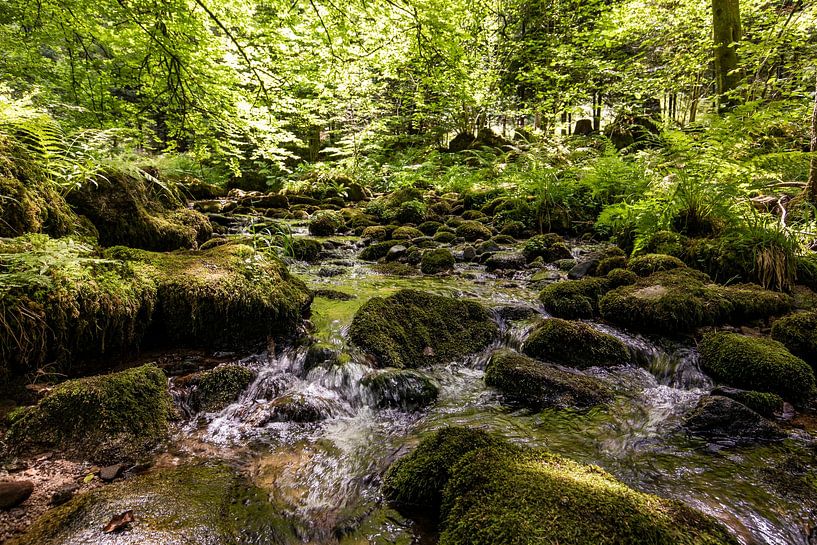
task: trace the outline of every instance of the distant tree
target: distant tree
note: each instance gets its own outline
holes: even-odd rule
[[[735,105],[736,98],[733,92],[737,87],[741,77],[738,72],[738,57],[736,45],[741,39],[741,25],[739,0],[712,0],[714,47],[714,62],[717,91],[719,98],[719,109],[727,109]]]

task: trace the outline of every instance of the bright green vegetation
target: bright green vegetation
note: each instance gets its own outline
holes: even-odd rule
[[[451,251],[443,248],[429,250],[423,253],[420,267],[423,274],[434,274],[451,270],[455,264],[455,259]]]
[[[535,360],[510,350],[499,350],[492,355],[484,376],[485,383],[499,390],[508,398],[534,410],[539,410],[550,407],[561,408],[573,407],[585,408],[611,401],[613,394],[612,390],[603,380],[576,372],[565,371],[553,365]]]
[[[52,449],[56,448],[70,455],[102,462],[118,462],[124,459],[138,458],[162,441],[167,433],[172,402],[164,373],[155,366],[147,365],[116,373],[66,381],[57,386],[40,402],[15,419],[5,438],[6,444],[12,453]]]
[[[703,369],[717,380],[730,386],[777,394],[787,400],[797,404],[806,404],[817,392],[814,372],[805,362],[788,352],[783,344],[771,339],[750,337],[733,333],[718,332],[707,334],[700,343],[701,363]]]
[[[481,431],[464,428],[446,428],[424,439],[414,452],[393,464],[386,476],[383,489],[385,496],[397,506],[410,512],[419,509],[426,514],[440,518],[440,545],[546,544],[583,545],[588,543],[611,544],[670,543],[704,545],[733,544],[738,542],[715,520],[681,504],[631,489],[600,468],[581,464],[548,452],[515,446]]]
[[[53,361],[64,366],[83,360],[100,360],[99,365],[110,365],[103,358],[129,353],[144,341],[205,346],[233,345],[260,340],[267,336],[292,332],[312,298],[302,281],[293,278],[278,258],[239,244],[226,244],[202,251],[156,253],[119,247],[103,251],[70,239],[50,239],[41,235],[29,235],[0,242],[3,266],[0,270],[0,285],[3,295],[0,305],[0,352],[5,363],[3,372],[24,373]]]
[[[737,323],[786,313],[791,309],[792,301],[787,295],[751,285],[722,286],[711,283],[705,273],[684,267],[656,273],[640,279],[635,284],[619,287],[607,293],[599,299],[600,314],[605,320],[641,331],[651,331],[667,333],[692,330],[698,327],[732,322]]]
[[[793,354],[811,364],[813,368],[817,369],[817,313],[811,312],[802,312],[783,317],[772,324],[771,337],[782,343]]]
[[[581,369],[594,366],[626,365],[631,359],[630,353],[623,342],[608,334],[602,333],[583,323],[554,318],[543,321],[530,333],[523,346],[523,352],[532,357]]]
[[[402,290],[386,298],[373,297],[358,310],[353,319],[349,331],[350,340],[372,356],[379,367],[414,368],[449,361],[478,351],[488,346],[498,333],[498,329],[487,310],[479,303],[412,290]]]
[[[51,510],[35,521],[27,533],[11,542],[15,545],[42,545],[75,544],[86,542],[89,530],[93,529],[102,536],[101,530],[114,515],[132,509],[138,522],[128,527],[127,534],[131,542],[188,543],[195,536],[195,543],[296,543],[295,529],[285,518],[282,508],[269,500],[268,494],[253,485],[226,465],[185,465],[160,470],[79,495],[66,504]]]
[[[193,388],[191,396],[191,405],[195,410],[204,411],[217,411],[222,409],[238,398],[241,393],[250,385],[256,375],[252,370],[240,365],[230,364],[220,366],[214,369],[195,374],[185,381],[185,385]]]

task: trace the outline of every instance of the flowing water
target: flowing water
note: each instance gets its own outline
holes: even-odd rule
[[[372,296],[384,296],[406,287],[478,300],[491,307],[525,305],[545,315],[521,272],[519,278],[495,278],[476,265],[459,265],[453,276],[396,278],[378,275],[356,258],[356,240],[336,239],[338,247],[317,265],[294,263],[292,269],[313,288],[337,290],[353,296],[348,302],[317,296],[312,310],[313,337],[351,353],[351,362],[305,369],[306,347],[288,347],[273,353],[263,352],[241,361],[259,371],[256,379],[236,403],[217,413],[192,415],[180,434],[182,448],[236,460],[246,465],[254,481],[286,506],[304,544],[434,543],[433,531],[401,517],[383,504],[378,492],[383,472],[393,460],[409,451],[425,434],[448,425],[466,425],[493,431],[513,441],[546,448],[583,462],[598,464],[637,489],[681,500],[720,519],[746,544],[809,545],[813,543],[817,498],[806,498],[780,481],[778,471],[796,471],[799,461],[814,458],[815,448],[807,432],[796,431],[783,443],[751,447],[707,443],[685,436],[680,427],[681,417],[713,384],[698,368],[697,353],[690,342],[637,337],[602,324],[592,325],[623,340],[636,356],[637,365],[587,371],[615,384],[620,394],[611,405],[586,411],[554,410],[532,413],[505,405],[498,394],[485,386],[482,379],[490,350],[427,371],[442,385],[438,400],[425,410],[376,409],[372,395],[359,381],[371,370],[363,357],[348,346],[344,335],[356,309]],[[530,328],[530,321],[504,321],[496,314],[503,334],[496,344],[518,349]],[[273,402],[284,397],[303,410],[283,417]],[[339,267],[342,273],[326,277],[326,267]]]

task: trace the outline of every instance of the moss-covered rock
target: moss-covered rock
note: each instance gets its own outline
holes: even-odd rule
[[[424,251],[421,262],[421,271],[425,274],[434,274],[454,269],[455,261],[452,251],[442,248]]]
[[[750,337],[734,333],[717,332],[705,335],[699,346],[702,368],[717,380],[731,386],[744,389],[775,393],[794,403],[805,403],[817,393],[814,372],[805,362],[788,352],[783,344],[771,339]]]
[[[537,235],[527,240],[522,248],[522,252],[527,260],[531,262],[538,257],[542,257],[545,262],[552,262],[561,259],[568,259],[572,257],[570,250],[562,237],[554,233],[546,233],[548,234]]]
[[[56,387],[33,408],[14,421],[4,440],[12,453],[56,448],[70,455],[104,462],[139,457],[162,440],[168,431],[168,422],[171,406],[166,377],[162,371],[153,365],[147,365],[116,373],[66,381]]]
[[[411,200],[400,204],[396,209],[393,216],[396,221],[402,224],[420,224],[425,220],[426,214],[426,208],[422,201],[418,200]]]
[[[403,290],[386,298],[374,297],[362,306],[355,315],[349,330],[349,337],[352,342],[373,356],[380,367],[410,368],[448,361],[482,350],[497,336],[498,330],[488,311],[479,303],[412,290]]]
[[[386,240],[389,236],[389,231],[383,226],[376,225],[378,226],[370,226],[365,228],[362,233],[361,236],[363,239],[373,241],[382,241]]]
[[[244,366],[233,364],[227,364],[196,374],[185,381],[185,385],[191,387],[190,404],[194,410],[211,412],[220,410],[238,399],[239,395],[250,385],[256,376],[255,372]]]
[[[616,268],[611,270],[606,274],[606,278],[610,284],[611,289],[613,288],[635,284],[638,280],[638,276],[631,271],[620,268]]]
[[[761,415],[765,417],[770,418],[783,411],[784,407],[784,399],[778,395],[773,393],[753,391],[721,386],[716,388],[711,392],[713,396],[719,396],[728,397],[735,400]]]
[[[632,358],[625,344],[611,335],[599,331],[584,323],[554,318],[542,322],[534,329],[524,343],[523,352],[532,357],[581,369],[594,366],[610,366],[628,364]]]
[[[419,225],[418,224],[418,228],[425,236],[433,236],[439,229],[442,225],[442,223],[435,221],[426,221]]]
[[[686,267],[683,261],[673,256],[661,254],[646,254],[631,259],[627,268],[640,276],[648,276],[656,272],[669,270]]]
[[[486,384],[498,389],[507,397],[527,407],[537,410],[550,407],[561,408],[571,407],[584,408],[604,403],[612,399],[614,393],[602,380],[575,372],[571,372],[552,365],[535,360],[509,350],[499,350],[493,354],[486,370],[484,379]]]
[[[294,331],[311,303],[311,294],[302,281],[292,276],[282,262],[270,255],[241,244],[227,244],[204,251],[185,251],[163,254],[124,248],[111,248],[108,255],[131,263],[154,281],[156,286],[156,307],[152,315],[150,336],[161,344],[234,347],[261,340],[273,335],[288,335]]]
[[[789,351],[809,363],[817,371],[817,312],[802,312],[783,317],[772,324],[771,337],[784,344]]]
[[[361,379],[361,385],[368,389],[375,407],[388,408],[393,407],[405,410],[415,410],[426,406],[435,401],[439,393],[439,386],[435,380],[428,375],[412,369],[385,369],[370,373]]]
[[[149,543],[176,544],[273,543],[293,543],[298,541],[294,527],[285,517],[283,506],[271,502],[267,493],[254,486],[234,470],[224,465],[183,465],[164,469],[123,481],[79,495],[67,503],[44,514],[20,537],[12,540],[12,545],[77,545],[109,542],[112,538],[102,530],[113,516],[130,510],[134,512],[135,520],[126,531],[115,534],[115,543],[135,545]]]
[[[547,311],[557,317],[568,319],[579,319],[590,318],[597,314],[599,298],[610,289],[610,282],[603,278],[586,277],[580,280],[556,282],[548,285],[539,293],[539,298]]]
[[[196,211],[183,207],[174,186],[168,183],[156,183],[154,177],[132,175],[122,172],[108,172],[96,178],[95,183],[86,183],[68,194],[67,200],[76,211],[89,219],[99,232],[99,243],[104,246],[120,245],[157,251],[163,251],[195,247],[211,237],[213,229],[207,217]]]
[[[470,242],[473,242],[479,240],[487,240],[491,238],[492,234],[491,230],[483,224],[477,221],[464,221],[456,227],[456,235]]]
[[[472,451],[487,447],[499,447],[504,444],[502,440],[479,430],[456,427],[448,427],[434,433],[422,441],[418,447],[409,455],[398,460],[391,465],[384,478],[383,493],[386,498],[402,510],[412,512],[422,512],[433,516],[438,514],[442,501],[443,490],[451,475],[453,469],[461,457]]]
[[[708,395],[701,398],[696,406],[683,417],[683,426],[689,433],[711,439],[727,440],[739,443],[750,443],[779,440],[786,436],[781,428],[758,413],[741,403],[729,397],[713,395]]]
[[[613,256],[600,260],[592,273],[596,276],[605,276],[610,272],[617,269],[623,269],[627,267],[628,261],[625,256]]]
[[[784,313],[791,308],[791,298],[784,294],[746,285],[731,287],[712,284],[704,273],[684,267],[652,274],[631,285],[617,288],[604,295],[599,302],[600,311],[605,320],[641,331],[669,332],[689,331],[702,326],[715,325],[728,322],[740,322]]]
[[[376,261],[386,256],[391,248],[402,243],[404,241],[392,240],[386,240],[388,241],[377,242],[370,245],[363,249],[359,254],[359,258],[366,261]]]
[[[395,240],[409,240],[419,238],[424,236],[422,232],[417,229],[413,227],[407,226],[396,228],[391,235],[391,238]]]
[[[395,462],[387,474],[383,489],[386,497],[404,511],[419,511],[440,519],[440,545],[488,545],[509,544],[614,545],[623,544],[736,545],[737,541],[716,521],[680,503],[633,490],[596,466],[587,466],[544,451],[515,446],[484,432],[460,428],[447,428],[427,437],[413,453]]]
[[[371,266],[371,269],[375,272],[383,275],[404,277],[409,276],[414,276],[418,275],[417,269],[413,266],[409,264],[396,261],[389,262],[377,263]]]
[[[16,374],[28,372],[47,363],[56,362],[63,368],[78,360],[106,358],[117,355],[138,345],[144,335],[156,304],[157,290],[155,283],[147,272],[130,264],[104,258],[93,247],[68,239],[50,239],[43,235],[29,235],[24,237],[0,241],[0,282],[3,286],[0,307],[0,375],[7,371]]]
[[[303,237],[296,237],[291,240],[291,244],[290,248],[292,256],[296,259],[309,262],[312,262],[317,260],[322,249],[320,241],[314,239]]]
[[[314,214],[310,220],[308,225],[309,233],[314,236],[331,236],[335,234],[344,227],[344,223],[343,216],[337,212],[329,210],[322,210]]]
[[[487,271],[504,270],[520,270],[526,268],[526,259],[520,252],[500,251],[491,254],[485,261]]]

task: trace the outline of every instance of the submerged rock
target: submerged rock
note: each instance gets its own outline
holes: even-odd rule
[[[633,490],[597,466],[584,465],[545,451],[516,446],[481,431],[448,427],[424,439],[413,453],[395,462],[387,472],[383,488],[384,495],[399,508],[412,514],[418,512],[440,520],[440,545],[489,545],[527,543],[558,543],[562,545],[610,545],[645,543],[692,545],[736,545],[737,541],[717,521],[681,503]]]
[[[45,513],[22,536],[12,540],[10,545],[83,545],[91,543],[116,543],[122,545],[160,544],[165,545],[214,545],[226,543],[296,543],[297,539],[294,528],[285,518],[283,508],[269,501],[268,494],[253,486],[233,470],[223,465],[203,466],[184,465],[160,470],[78,495],[66,503]],[[128,529],[112,538],[103,533],[103,528],[115,515],[133,510],[134,520]]]
[[[683,426],[690,434],[702,436],[709,439],[720,439],[734,441],[738,443],[748,443],[778,440],[786,436],[785,432],[778,426],[736,400],[723,396],[709,395],[701,398],[695,408],[685,415],[683,421]]]
[[[625,344],[611,335],[599,331],[584,323],[567,321],[562,319],[554,318],[542,322],[533,330],[523,345],[523,352],[535,358],[554,362],[580,369],[596,366],[606,366],[623,365],[631,362],[631,355]]]
[[[395,369],[386,369],[373,372],[363,377],[360,384],[368,389],[372,396],[375,405],[381,408],[393,407],[408,410],[413,410],[427,406],[437,398],[439,391],[439,386],[433,378],[421,372],[415,370]]]
[[[805,362],[788,352],[783,344],[771,339],[750,337],[734,333],[718,332],[707,334],[699,345],[702,369],[719,381],[734,387],[774,393],[797,404],[804,404],[817,394],[814,371]]]
[[[501,350],[494,352],[486,369],[484,380],[487,385],[498,389],[507,397],[529,408],[537,410],[545,408],[565,408],[570,407],[585,408],[611,401],[614,392],[600,379],[560,368],[554,365],[538,361],[509,350]]]
[[[374,357],[377,365],[381,367],[412,368],[450,361],[478,351],[488,346],[498,334],[498,329],[487,310],[479,303],[412,290],[403,290],[386,298],[374,297],[362,306],[355,315],[349,330],[349,337],[352,342]]]
[[[163,372],[151,364],[116,373],[67,381],[59,385],[34,407],[15,420],[4,439],[12,453],[51,449],[59,449],[67,454],[97,461],[114,461],[137,458],[159,443],[167,435],[171,404],[166,378]]]
[[[282,395],[270,402],[255,406],[244,420],[253,426],[262,427],[272,422],[313,423],[344,414],[344,409],[336,400],[319,396],[297,392],[293,392]]]

